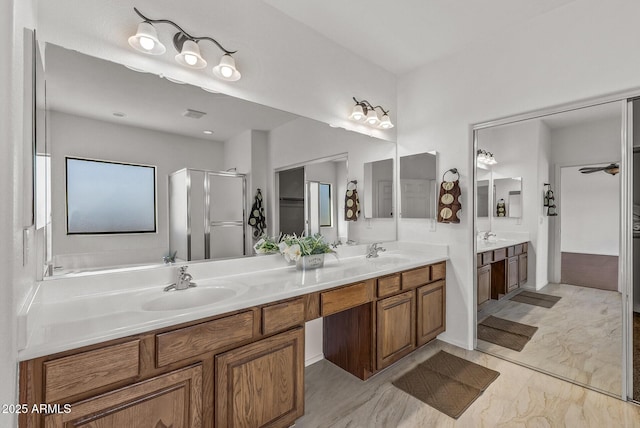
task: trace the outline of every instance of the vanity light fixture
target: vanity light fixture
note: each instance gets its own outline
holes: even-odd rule
[[[483,149],[478,149],[477,152],[477,162],[480,163],[487,165],[493,165],[497,164],[497,162],[493,154]]]
[[[389,111],[384,109],[379,105],[374,107],[372,104],[365,100],[358,101],[354,96],[353,98],[355,104],[349,117],[353,121],[363,122],[375,128],[385,129],[390,129],[394,127],[388,115]],[[382,118],[379,117],[375,109],[378,108],[382,113]]]
[[[231,55],[238,51],[230,51],[224,48],[219,42],[212,38],[207,36],[198,37],[190,35],[174,22],[166,19],[151,19],[142,14],[138,9],[134,7],[134,12],[144,20],[139,24],[136,34],[128,39],[129,44],[135,49],[143,53],[155,55],[160,55],[166,52],[166,48],[159,40],[157,32],[153,24],[170,24],[179,31],[173,35],[173,45],[178,53],[174,58],[179,64],[189,68],[200,69],[207,67],[207,61],[202,57],[198,43],[203,40],[209,41],[215,44],[218,48],[224,52],[219,64],[212,68],[213,74],[220,79],[228,81],[237,81],[242,77],[236,67],[235,60]]]

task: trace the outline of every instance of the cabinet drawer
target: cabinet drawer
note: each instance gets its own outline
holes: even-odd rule
[[[514,246],[514,255],[518,255],[523,253],[523,244],[519,244]]]
[[[515,246],[511,246],[507,248],[507,257],[512,257],[516,254],[515,251]]]
[[[335,290],[321,293],[321,308],[322,316],[326,316],[370,302],[374,299],[375,291],[374,289],[375,279],[364,282],[358,283]]]
[[[432,265],[431,266],[431,276],[430,280],[433,281],[439,280],[441,279],[445,279],[446,275],[446,264],[447,263],[444,262]]]
[[[482,260],[482,265],[485,265],[493,262],[493,251],[488,251],[481,254]]]
[[[402,272],[402,288],[403,290],[416,287],[428,283],[430,280],[430,270],[429,265],[425,267],[419,268],[404,272]]]
[[[254,311],[247,311],[241,313],[169,332],[156,335],[156,362],[158,368],[178,361],[205,353],[218,350],[253,338]]]
[[[527,253],[528,251],[528,243],[526,242],[520,245],[522,245],[522,251],[523,253]]]
[[[291,327],[304,324],[305,318],[305,305],[303,297],[297,299],[269,306],[262,308],[262,334],[267,335],[276,332],[285,330]]]
[[[379,278],[378,281],[378,297],[382,297],[390,295],[400,291],[401,289],[401,278],[399,273]]]
[[[494,250],[493,261],[495,262],[503,260],[507,257],[506,252],[506,248],[502,248],[500,249]]]
[[[44,363],[45,395],[46,402],[50,403],[114,383],[139,376],[139,366],[140,340],[132,341],[49,361]]]

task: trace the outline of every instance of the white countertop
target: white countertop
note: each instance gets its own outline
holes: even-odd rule
[[[168,296],[162,289],[173,279],[177,267],[173,266],[140,272],[124,272],[44,281],[40,283],[31,303],[19,317],[25,344],[17,356],[21,361],[149,331],[247,308],[351,283],[448,259],[448,248],[443,246],[396,242],[382,244],[388,249],[377,258],[366,259],[356,247],[344,250],[339,260],[331,255],[326,255],[324,268],[300,272],[293,266],[287,266],[283,258],[278,255],[192,264],[189,269],[199,287],[174,293],[188,293],[192,290],[220,287],[232,290],[235,295],[219,302],[181,310],[155,311],[144,310],[142,305],[155,299]]]
[[[488,251],[504,248],[526,242],[529,240],[515,239],[499,239],[494,241],[488,241],[478,240],[477,242],[476,253],[482,253]]]

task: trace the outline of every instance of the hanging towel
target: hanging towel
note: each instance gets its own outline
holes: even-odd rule
[[[438,209],[438,222],[443,223],[460,223],[460,217],[461,205],[460,201],[461,191],[459,185],[459,180],[453,181],[443,181],[440,187]]]
[[[264,210],[262,201],[263,200],[260,188],[258,188],[254,200],[249,218],[248,223],[253,229],[253,239],[259,239],[263,234],[266,229],[266,222]]]
[[[345,221],[357,221],[360,214],[360,205],[357,190],[357,181],[352,181],[347,184],[347,190],[345,196]]]

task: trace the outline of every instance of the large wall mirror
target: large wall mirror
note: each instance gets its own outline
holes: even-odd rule
[[[400,157],[400,184],[401,216],[404,218],[425,218],[434,219],[436,216],[437,166],[437,152],[428,152],[405,156]]]
[[[622,263],[620,253],[624,225],[621,221],[621,169],[624,102],[619,101],[555,113],[542,112],[524,120],[520,117],[476,128],[474,153],[479,154],[475,177],[476,203],[475,223],[477,258],[476,294],[477,298],[477,349],[617,397],[621,396],[623,381],[623,294],[618,277]],[[491,154],[492,162],[480,156],[486,153]],[[514,243],[525,243],[526,250]],[[613,163],[617,168],[606,168]]]
[[[46,276],[104,271],[108,269],[155,266],[174,258],[178,261],[250,256],[257,231],[248,224],[248,212],[261,190],[267,228],[261,232],[274,236],[282,232],[301,232],[306,227],[280,230],[282,210],[295,211],[296,198],[308,201],[308,192],[317,190],[318,230],[331,242],[364,242],[396,239],[395,225],[356,221],[344,222],[339,208],[350,180],[366,185],[364,164],[382,159],[395,163],[396,143],[348,131],[293,114],[175,81],[47,43],[41,43],[41,58],[44,69],[37,86],[46,85],[46,98],[38,102],[37,190],[37,216],[39,252]],[[146,173],[146,186],[137,186],[139,191],[146,192],[144,210],[129,211],[128,224],[118,224],[118,216],[110,216],[110,201],[119,201],[115,205],[126,203],[121,181],[128,175],[117,173],[117,167],[132,173]],[[82,159],[83,166],[108,166],[107,175],[102,175],[100,186],[68,171],[68,158]],[[290,196],[276,187],[294,181],[287,179],[276,180],[276,171],[303,167],[303,191]],[[81,204],[68,205],[69,184],[76,194],[92,195],[91,216],[82,221]],[[107,233],[70,233],[69,218],[73,216],[73,228],[91,231],[98,212]],[[127,227],[140,227],[144,226],[145,233],[132,233]],[[137,212],[144,213],[145,218],[133,219]],[[287,201],[288,208],[280,203],[279,196]],[[149,206],[154,211],[149,218]]]

